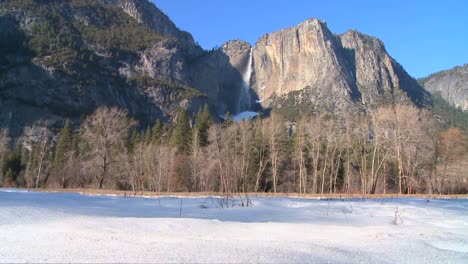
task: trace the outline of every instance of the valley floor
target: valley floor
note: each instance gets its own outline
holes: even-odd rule
[[[253,206],[221,208],[222,200],[216,197],[163,197],[139,198],[104,195],[85,195],[73,193],[50,193],[30,192],[12,189],[0,189],[0,262],[211,262],[235,263],[242,262],[266,262],[289,263],[294,262],[325,263],[465,263],[468,259],[468,199],[383,198],[379,199],[317,199],[274,197],[250,197]],[[245,196],[242,202],[239,198],[229,201],[229,205],[246,203]],[[394,224],[396,218],[398,225]]]

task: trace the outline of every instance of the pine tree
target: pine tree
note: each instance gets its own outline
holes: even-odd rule
[[[55,150],[55,152],[53,164],[54,169],[59,170],[63,168],[64,164],[69,157],[72,148],[73,134],[71,126],[71,122],[68,120],[66,120],[63,127],[59,133],[59,137]]]
[[[16,183],[17,176],[18,176],[22,169],[22,165],[21,160],[22,160],[21,153],[21,144],[17,143],[15,148],[14,151],[10,152],[4,161],[3,165],[2,166],[2,170],[5,177]]]
[[[127,138],[127,144],[126,144],[128,152],[131,153],[133,153],[134,148],[140,141],[140,136],[139,132],[135,129],[132,129],[134,130],[130,133],[129,134]]]
[[[191,138],[191,129],[188,116],[186,110],[182,109],[179,113],[178,117],[177,122],[174,129],[171,140],[172,146],[175,147],[180,154],[187,154],[190,152]]]
[[[196,135],[198,136],[198,141],[200,146],[205,148],[208,144],[208,131],[212,123],[212,121],[211,114],[209,110],[208,105],[205,105],[203,109],[204,110],[199,111],[196,118],[196,125],[195,127],[197,131]]]
[[[61,179],[62,187],[63,189],[65,186],[65,165],[70,158],[72,154],[73,134],[70,120],[66,120],[63,128],[59,133],[59,137],[56,148],[53,162],[53,166],[54,170],[59,171],[61,175]]]
[[[152,129],[152,136],[151,143],[157,145],[161,143],[162,131],[162,126],[160,120],[158,119]]]
[[[80,138],[78,133],[74,133],[72,139],[72,149],[71,147],[72,152],[72,156],[74,160],[77,160],[79,158],[80,152]]]
[[[145,144],[149,144],[151,142],[152,136],[152,131],[150,127],[148,126],[144,134],[144,138],[143,136],[144,142]]]
[[[222,126],[224,127],[222,128],[226,128],[232,125],[234,121],[233,120],[231,115],[230,112],[227,112],[225,116],[224,121]]]

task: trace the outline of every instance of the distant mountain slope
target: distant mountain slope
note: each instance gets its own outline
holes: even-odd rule
[[[185,66],[188,59],[200,55],[203,51],[194,42],[190,34],[177,29],[167,16],[146,0],[77,0],[63,1],[9,0],[0,3],[0,34],[2,41],[0,45],[0,103],[2,110],[0,114],[0,124],[11,128],[14,133],[19,133],[24,125],[39,119],[46,119],[51,125],[65,117],[79,120],[81,116],[91,112],[100,105],[116,105],[128,109],[130,114],[145,122],[152,122],[157,118],[168,119],[178,107],[192,108],[196,110],[206,99],[205,95],[190,86]]]
[[[464,111],[468,111],[468,64],[463,65],[455,67],[449,70],[441,71],[430,75],[424,78],[419,79],[418,82],[427,90],[434,94],[440,94],[440,96],[449,102],[449,104],[461,109]]]

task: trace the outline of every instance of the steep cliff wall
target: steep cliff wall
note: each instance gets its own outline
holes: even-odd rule
[[[432,93],[438,93],[450,104],[458,108],[460,108],[464,111],[468,111],[468,63],[463,66],[458,66],[452,69],[435,73],[425,78],[419,80],[422,86]]]
[[[235,113],[241,110],[240,101],[242,94],[243,80],[242,75],[246,70],[251,46],[247,43],[239,40],[234,40],[224,44],[218,49],[208,53],[206,55],[199,58],[191,65],[191,75],[193,86],[196,87],[206,94],[210,100],[216,106],[216,110],[219,114],[227,112]]]
[[[380,40],[365,35],[355,31],[351,31],[339,36],[332,34],[324,22],[316,19],[311,19],[301,23],[297,26],[265,35],[259,39],[254,48],[254,75],[252,86],[264,107],[276,107],[279,97],[283,108],[287,104],[295,103],[302,104],[307,101],[305,105],[314,111],[321,110],[337,113],[359,109],[363,109],[384,103],[409,100],[421,105],[430,104],[430,96],[404,71],[400,65],[389,56]],[[290,93],[294,95],[292,99],[284,100]]]

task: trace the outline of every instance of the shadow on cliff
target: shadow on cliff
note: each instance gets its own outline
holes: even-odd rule
[[[432,97],[430,93],[426,90],[418,83],[416,79],[412,78],[404,69],[399,63],[395,62],[393,65],[397,72],[397,75],[400,76],[399,80],[399,84],[400,88],[404,91],[414,104],[415,104],[419,107],[431,107],[433,103]]]
[[[193,85],[208,96],[211,109],[214,109],[216,113],[220,115],[229,112],[233,114],[243,111],[263,111],[260,105],[255,102],[260,97],[251,89],[249,89],[250,100],[250,106],[245,109],[239,105],[244,95],[242,89],[244,89],[243,74],[231,64],[229,56],[220,49],[217,50],[207,51],[203,55],[193,59],[189,62],[190,74]]]
[[[348,81],[351,89],[350,94],[353,101],[357,102],[361,102],[362,100],[362,94],[359,89],[357,85],[356,72],[356,51],[353,49],[346,48],[344,47],[340,44],[342,48],[341,50],[344,56],[346,63],[347,69],[350,69],[351,73],[345,73],[345,75],[349,81]]]
[[[425,90],[417,81],[408,74],[400,64],[393,60],[392,65],[395,70],[396,75],[399,77],[399,81],[398,86],[409,97],[411,101],[419,107],[427,107],[432,105],[432,101],[430,93]],[[351,78],[350,82],[352,99],[357,102],[362,101],[362,95],[357,85],[356,68],[356,51],[353,49],[343,47],[342,51],[345,56],[348,69],[350,69],[352,74],[346,73]],[[394,102],[397,98],[393,98]]]

